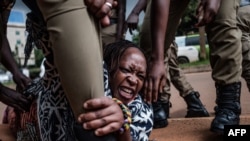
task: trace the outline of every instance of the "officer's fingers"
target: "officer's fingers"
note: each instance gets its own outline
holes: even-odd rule
[[[101,21],[102,26],[106,27],[106,26],[110,25],[110,20],[109,16],[103,16],[105,17],[101,18],[100,23]]]
[[[119,1],[115,0],[113,2],[113,7],[117,7],[118,6],[118,2]]]
[[[158,97],[159,90],[160,82],[159,80],[155,80],[152,85],[152,89],[153,87],[152,92],[152,98],[153,102],[156,102]]]
[[[122,126],[123,122],[123,120],[119,120],[125,118],[121,116],[120,119],[118,116],[120,115],[116,114],[110,114],[112,115],[103,116],[100,118],[95,118],[95,120],[87,121],[89,122],[84,122],[83,126],[84,126],[85,129],[94,129],[101,128],[105,126],[109,126],[109,124],[113,123],[117,123],[115,124]],[[113,130],[117,130],[120,128],[116,128],[117,129],[113,129]],[[110,111],[105,110],[108,112]],[[114,128],[116,127],[112,127]]]
[[[211,22],[214,18],[215,17],[215,13],[211,12],[207,12],[209,13],[204,13],[204,17],[203,15],[205,24],[207,24]]]
[[[119,130],[121,126],[122,125],[116,122],[112,122],[114,123],[111,123],[101,128],[96,129],[95,131],[95,135],[100,136],[106,135],[110,133],[112,133]]]
[[[196,10],[196,15],[199,16],[203,11],[203,6],[201,5],[200,4]]]
[[[105,0],[85,0],[85,4],[88,8],[89,11],[94,14],[102,7],[105,2]]]
[[[96,15],[95,13],[96,17],[101,18],[109,14],[110,14],[111,10],[113,7],[113,0],[107,0],[102,6],[96,13]]]
[[[164,80],[163,78],[160,82],[159,91],[159,93],[163,93],[163,90],[166,84],[165,78]]]
[[[152,80],[150,79],[148,79],[148,85],[146,89],[146,97],[148,98],[146,98],[148,103],[151,103],[152,99]]]

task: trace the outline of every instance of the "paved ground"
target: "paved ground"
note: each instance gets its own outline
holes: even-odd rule
[[[213,114],[214,113],[213,109],[215,105],[216,93],[214,82],[211,77],[211,72],[204,72],[200,73],[192,73],[186,74],[187,79],[194,88],[194,90],[198,91],[200,94],[200,98],[203,103],[207,109],[209,113]],[[180,118],[185,116],[186,112],[186,103],[185,103],[183,98],[179,96],[179,94],[177,90],[172,86],[171,85],[171,90],[172,94],[171,101],[173,106],[170,110],[170,117],[175,118]],[[241,97],[242,113],[243,114],[250,114],[250,101],[249,103],[250,98],[250,94],[247,89],[245,81],[242,79]]]
[[[166,128],[154,129],[150,137],[150,141],[223,141],[223,136],[216,134],[215,134],[209,130],[210,125],[213,118],[214,117],[210,117],[206,118],[173,118],[169,120],[169,124]],[[243,115],[242,117],[241,115],[241,120],[240,124],[245,125],[245,124],[250,125],[250,115]]]

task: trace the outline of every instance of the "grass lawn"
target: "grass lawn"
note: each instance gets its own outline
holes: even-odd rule
[[[183,69],[193,67],[199,67],[206,66],[210,65],[209,61],[207,58],[206,60],[198,61],[190,63],[182,64],[180,64],[180,68]]]

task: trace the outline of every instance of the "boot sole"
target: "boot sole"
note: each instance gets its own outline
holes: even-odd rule
[[[185,117],[187,118],[198,117],[209,117],[209,113],[206,111],[190,111],[190,113],[189,111]]]
[[[219,135],[223,135],[224,134],[224,130],[216,128],[210,128],[210,132],[211,131]]]
[[[166,120],[162,120],[155,122],[154,123],[153,128],[155,129],[159,128],[163,128],[167,126],[168,124],[167,118]]]

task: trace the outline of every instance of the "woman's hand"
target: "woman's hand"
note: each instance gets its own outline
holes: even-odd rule
[[[87,101],[83,104],[84,109],[88,112],[84,114],[81,114],[78,118],[79,123],[83,123],[83,127],[86,129],[96,129],[94,133],[98,136],[102,136],[119,130],[122,126],[124,122],[124,119],[122,111],[118,104],[108,97],[103,97],[99,98],[95,98]]]

